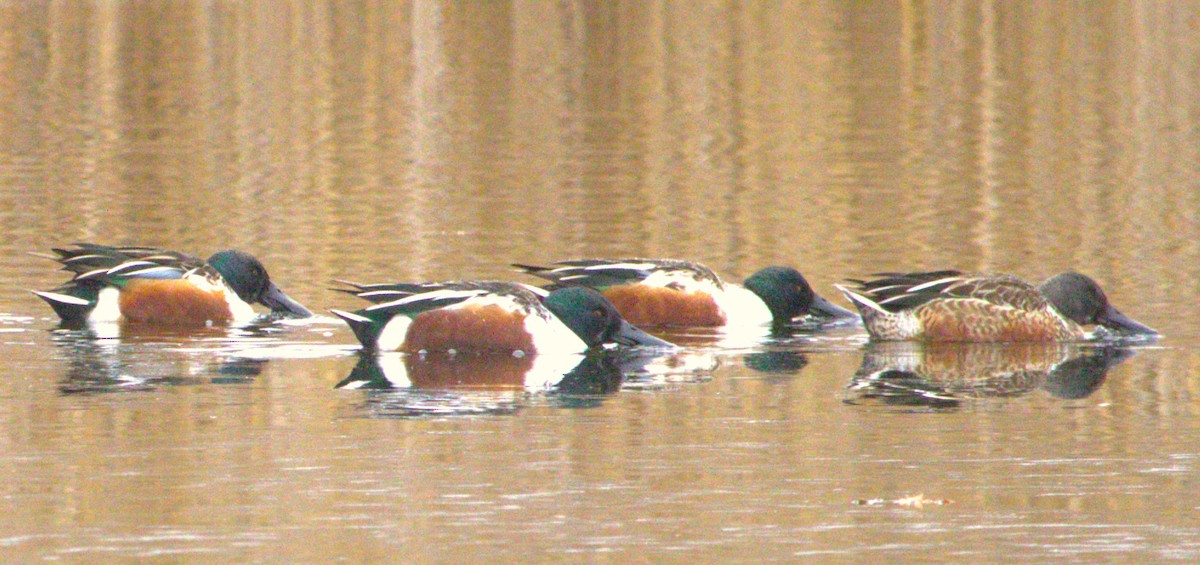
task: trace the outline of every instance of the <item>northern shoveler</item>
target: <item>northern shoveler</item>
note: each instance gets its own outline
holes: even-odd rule
[[[517,283],[490,281],[465,281],[433,283],[358,284],[339,281],[348,286],[339,290],[353,294],[376,304],[355,312],[333,310],[334,314],[345,320],[366,350],[397,351],[411,353],[445,351],[513,354],[517,356],[542,352],[577,353],[602,344],[643,345],[675,347],[670,343],[645,333],[622,318],[614,307],[597,292],[583,288],[562,289],[552,292]]]
[[[62,264],[64,270],[74,273],[72,279],[53,290],[32,292],[48,303],[66,324],[120,322],[183,326],[248,322],[256,316],[250,303],[259,303],[271,309],[272,313],[297,317],[313,316],[311,312],[283,292],[271,281],[265,268],[256,258],[244,252],[229,250],[215,253],[205,261],[187,254],[141,246],[113,246],[79,243],[69,248],[53,249],[55,255],[43,255]]]
[[[598,289],[630,323],[645,326],[717,327],[722,326],[785,326],[805,318],[822,321],[858,319],[855,314],[830,302],[816,293],[800,273],[793,268],[778,266],[767,267],[753,274],[740,286],[722,281],[710,268],[697,263],[679,260],[630,258],[617,260],[593,259],[560,261],[547,266],[514,264],[520,271],[552,281],[550,288],[585,286]]]
[[[866,328],[872,338],[886,340],[961,341],[1061,341],[1091,338],[1095,333],[1088,332],[1085,326],[1100,326],[1121,334],[1154,335],[1154,330],[1122,314],[1111,305],[1097,283],[1087,276],[1073,272],[1059,274],[1036,287],[1014,276],[967,274],[957,271],[935,271],[910,273],[885,273],[870,281],[851,280],[858,285],[854,290],[836,285],[860,311]]]

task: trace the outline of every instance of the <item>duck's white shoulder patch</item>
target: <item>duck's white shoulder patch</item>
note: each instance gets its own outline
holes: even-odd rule
[[[223,294],[230,310],[233,325],[249,323],[257,317],[257,313],[252,306],[241,299],[224,281],[211,279],[195,269],[184,274],[183,279],[197,288],[209,292],[219,292]]]
[[[581,353],[588,349],[587,345],[574,332],[555,316],[531,315],[525,318],[525,328],[532,338],[535,351],[529,353],[550,354],[558,354]]]
[[[713,296],[719,309],[726,314],[726,326],[745,325],[770,325],[773,321],[773,315],[761,298],[753,292],[739,285],[727,284],[724,292],[714,292]]]
[[[234,323],[244,323],[253,320],[258,314],[249,304],[242,300],[236,293],[229,289],[225,290],[225,296],[229,306]]]

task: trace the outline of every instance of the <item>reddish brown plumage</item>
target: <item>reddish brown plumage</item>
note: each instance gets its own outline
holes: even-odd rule
[[[602,293],[629,323],[639,326],[723,326],[726,320],[713,298],[706,293],[681,291],[669,288],[640,285],[625,285],[604,289]]]
[[[423,351],[444,351],[452,349],[460,351],[511,353],[518,350],[535,354],[532,337],[525,327],[525,314],[518,312],[513,312],[496,305],[485,305],[472,307],[434,309],[417,315],[408,329],[401,351],[412,353]]]
[[[130,279],[120,293],[117,305],[125,321],[137,323],[148,322],[167,325],[203,325],[207,323],[226,323],[231,320],[232,314],[223,291],[201,289],[182,279],[159,280],[147,279]]]
[[[1038,310],[1024,310],[973,299],[951,299],[929,302],[915,309],[913,313],[920,324],[922,339],[929,341],[986,341],[1009,342],[1053,341],[1071,339],[1081,334],[1082,330],[1073,324],[1069,324],[1053,312],[1049,305],[1043,303]]]

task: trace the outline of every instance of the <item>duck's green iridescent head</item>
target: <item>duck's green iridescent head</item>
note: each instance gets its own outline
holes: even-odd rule
[[[802,316],[812,316],[829,319],[854,319],[858,317],[855,313],[830,302],[816,293],[799,271],[793,268],[781,266],[771,266],[756,272],[744,281],[743,286],[755,293],[767,306],[772,314],[776,324],[787,324]]]
[[[234,250],[226,250],[213,254],[206,262],[219,273],[231,289],[246,303],[259,303],[271,309],[273,313],[290,315],[297,317],[312,317],[312,312],[288,296],[271,281],[265,268],[260,261],[250,254]]]

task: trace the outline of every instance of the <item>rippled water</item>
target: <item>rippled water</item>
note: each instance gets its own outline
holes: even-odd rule
[[[174,561],[550,561],[1197,560],[1200,548],[1195,487],[1199,463],[1196,280],[1200,280],[1200,57],[1195,2],[913,5],[709,3],[487,4],[31,3],[0,6],[0,280],[0,354],[8,361],[0,385],[0,555],[7,561],[164,559]],[[662,334],[686,347],[670,355],[600,355],[524,360],[360,358],[351,332],[331,316],[254,328],[128,333],[114,339],[57,328],[52,312],[26,290],[54,287],[64,276],[36,253],[75,241],[148,244],[202,254],[233,246],[257,254],[288,293],[316,311],[356,307],[353,297],[327,290],[334,280],[522,279],[508,264],[578,257],[659,256],[698,259],[733,281],[771,263],[796,265],[823,295],[840,302],[832,283],[884,270],[948,268],[1010,272],[1036,281],[1069,267],[1095,276],[1120,310],[1164,333],[1149,344],[922,348],[871,343],[853,326],[761,339],[694,330]]]

